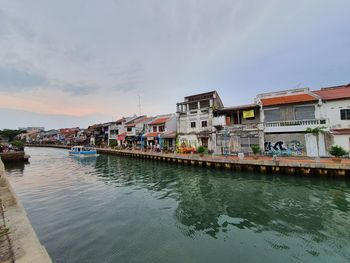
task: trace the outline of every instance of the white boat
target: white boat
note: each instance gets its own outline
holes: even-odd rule
[[[97,152],[95,148],[80,146],[73,146],[69,152],[70,155],[75,156],[83,157],[94,156],[98,156]]]

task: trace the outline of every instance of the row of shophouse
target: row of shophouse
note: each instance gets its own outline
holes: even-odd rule
[[[185,97],[183,102],[176,103],[176,113],[166,114],[150,117],[145,115],[124,117],[112,122],[92,125],[86,129],[73,128],[47,131],[30,131],[23,135],[27,141],[39,141],[45,143],[61,142],[67,144],[86,144],[102,146],[131,146],[141,148],[152,148],[173,150],[183,147],[196,149],[200,145],[204,146],[214,154],[224,154],[251,153],[251,145],[259,145],[263,153],[272,155],[299,156],[328,156],[327,149],[333,144],[339,145],[348,151],[350,150],[350,84],[339,86],[323,88],[319,90],[312,91],[308,88],[296,89],[259,94],[253,99],[251,104],[240,105],[225,107],[218,93],[214,91]],[[323,127],[324,133],[316,135],[306,132],[307,128],[313,129]]]
[[[264,154],[292,156],[327,156],[329,147],[334,144],[339,145],[348,151],[350,150],[350,84],[341,86],[329,87],[314,91],[306,88],[259,94],[255,98],[252,104],[225,107],[216,91],[185,97],[185,101],[177,104],[177,134],[180,145],[188,145],[193,146],[204,145],[216,154],[223,154],[250,153],[252,145],[259,145]],[[305,131],[309,128],[313,129],[322,127],[324,131],[316,135]]]

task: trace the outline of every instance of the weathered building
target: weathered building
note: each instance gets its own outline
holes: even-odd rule
[[[328,130],[328,119],[321,109],[322,105],[322,101],[319,96],[313,93],[307,88],[303,89],[297,89],[260,94],[257,97],[258,104],[261,105],[261,119],[264,124],[264,150],[266,154],[273,154],[291,156],[327,156],[326,145],[331,143],[328,137],[323,134],[319,134],[318,138],[310,133],[306,133],[307,128],[311,128],[324,127]]]
[[[245,153],[252,153],[251,145],[258,145],[263,148],[263,126],[260,119],[260,107],[256,104],[250,104],[248,105],[243,105],[231,107],[227,107],[219,109],[214,112],[213,125],[215,133],[213,134],[213,138],[215,137],[214,153],[219,154],[234,154],[242,152]]]
[[[177,119],[175,114],[168,114],[164,115],[159,115],[151,119],[147,124],[146,133],[142,135],[142,144],[150,147],[159,144],[159,148],[162,149],[165,147],[168,149],[174,149],[175,145],[177,125]]]
[[[331,133],[333,136],[333,143],[336,145],[342,146],[346,151],[350,152],[350,84],[346,85],[332,87],[322,88],[321,90],[313,91],[313,93],[317,94],[321,98],[323,102],[322,109],[323,113],[329,120],[329,126]]]
[[[177,103],[177,133],[180,146],[187,146],[196,148],[200,145],[207,147],[212,151],[215,147],[215,135],[213,138],[213,113],[215,110],[223,108],[223,104],[217,92],[215,91],[184,97],[184,102]]]

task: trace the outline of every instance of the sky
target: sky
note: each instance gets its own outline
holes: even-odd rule
[[[184,96],[213,90],[217,90],[225,106],[231,106],[253,102],[257,93],[304,87],[313,89],[350,83],[350,45],[349,0],[214,0],[100,0],[64,0],[56,1],[38,0],[34,1],[0,0],[0,129],[30,126],[43,126],[47,128],[55,128],[76,126],[85,127],[90,123],[111,121],[127,115],[139,114],[139,96],[142,114],[153,115],[175,112],[177,102],[182,102]]]

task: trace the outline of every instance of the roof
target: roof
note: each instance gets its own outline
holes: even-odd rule
[[[330,100],[349,99],[350,97],[350,84],[346,84],[348,85],[321,88],[321,90],[314,91],[312,92],[320,96],[322,100]]]
[[[346,128],[344,129],[333,129],[332,132],[333,134],[338,135],[350,135],[350,128]]]
[[[241,105],[229,107],[226,107],[218,109],[217,112],[223,112],[236,110],[251,109],[260,107],[256,104],[248,104],[244,105]]]
[[[145,118],[138,119],[133,122],[130,123],[125,125],[125,127],[133,127],[138,124],[141,123],[147,122],[147,121],[151,119],[151,117],[143,117]]]
[[[192,97],[194,97],[204,95],[212,95],[216,93],[217,95],[217,91],[211,91],[203,93],[202,93],[191,95],[185,97],[185,99]]]
[[[152,132],[154,133],[147,133],[142,136],[146,137],[156,137],[161,133],[157,132]]]
[[[162,124],[166,122],[171,118],[169,117],[160,117],[162,118],[158,118],[153,121],[150,123],[149,124],[149,125],[153,125]]]
[[[170,131],[172,132],[168,132],[161,134],[162,139],[163,138],[176,138],[176,132],[174,131]]]
[[[261,101],[263,106],[268,106],[285,104],[289,104],[305,102],[317,101],[318,99],[310,94],[304,93],[300,94],[282,96],[267,98],[262,98]]]

